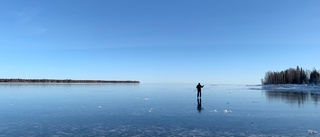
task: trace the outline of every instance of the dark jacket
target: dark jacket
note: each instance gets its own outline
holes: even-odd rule
[[[202,87],[199,83],[196,87],[199,93],[200,91],[201,93],[201,88],[203,88],[203,85]]]

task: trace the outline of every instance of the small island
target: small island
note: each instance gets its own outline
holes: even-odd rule
[[[138,81],[126,80],[125,81],[109,80],[81,80],[63,79],[22,79],[16,78],[18,79],[0,79],[0,83],[89,83],[87,84],[92,83],[132,83],[136,84],[141,82]]]
[[[308,70],[305,70],[298,66],[295,68],[290,68],[283,71],[277,72],[273,71],[269,71],[265,74],[265,78],[260,80],[263,85],[269,85],[288,84],[295,84],[300,85],[304,84],[313,85],[320,85],[320,71],[318,71],[314,68],[312,71]]]

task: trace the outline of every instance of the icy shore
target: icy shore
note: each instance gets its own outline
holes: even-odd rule
[[[280,84],[278,85],[262,85],[248,88],[250,89],[257,90],[264,90],[281,91],[319,91],[320,93],[320,85],[309,85],[305,84],[301,85],[293,84]]]

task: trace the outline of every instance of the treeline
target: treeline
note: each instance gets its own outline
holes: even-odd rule
[[[313,71],[301,69],[298,65],[297,68],[290,68],[279,72],[269,71],[265,74],[265,78],[261,80],[262,84],[266,85],[271,84],[316,84],[314,85],[320,84],[320,72],[315,69],[311,70]]]
[[[119,81],[109,80],[111,81],[103,80],[77,80],[65,79],[61,80],[57,79],[0,79],[0,84],[1,82],[4,83],[141,83],[138,81],[129,81],[131,80],[123,81]]]

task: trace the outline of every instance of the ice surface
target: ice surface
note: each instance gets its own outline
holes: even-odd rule
[[[320,115],[320,96],[317,92],[311,93],[289,92],[258,90],[250,90],[247,86],[231,85],[223,85],[207,86],[203,89],[201,101],[196,98],[195,85],[182,85],[140,84],[139,86],[131,85],[116,85],[108,84],[106,85],[63,85],[47,86],[43,85],[31,86],[0,86],[0,136],[170,136],[257,136],[261,137],[274,136],[318,136],[317,131],[320,126],[318,113]],[[198,107],[203,108],[199,114]]]

